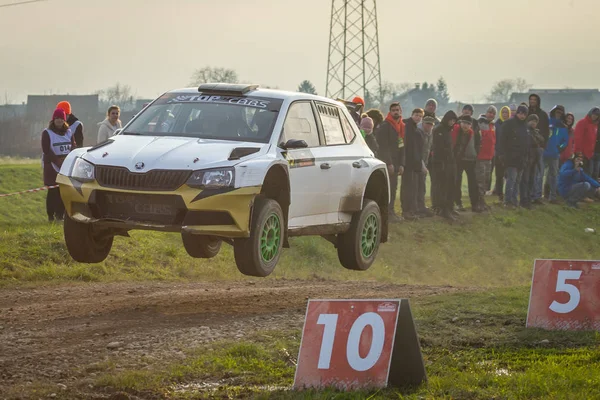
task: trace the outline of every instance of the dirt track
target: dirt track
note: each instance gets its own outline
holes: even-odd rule
[[[71,387],[91,382],[95,376],[94,365],[110,359],[122,367],[130,366],[139,368],[152,363],[183,357],[182,350],[216,340],[241,338],[256,330],[298,328],[302,326],[307,298],[381,298],[416,297],[456,291],[456,288],[381,284],[372,282],[346,282],[265,280],[257,282],[221,282],[181,284],[173,283],[135,283],[93,284],[30,289],[12,289],[0,291],[0,396],[4,389],[41,380]],[[111,342],[115,348],[106,348]]]

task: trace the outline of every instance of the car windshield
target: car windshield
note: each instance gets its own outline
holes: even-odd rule
[[[260,142],[265,143],[269,141],[281,105],[283,100],[244,96],[224,96],[197,94],[168,93],[162,96],[137,116],[123,131],[122,135],[169,136],[179,136],[209,139]]]

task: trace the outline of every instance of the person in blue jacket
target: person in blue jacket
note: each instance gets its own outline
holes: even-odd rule
[[[583,152],[575,153],[574,157],[563,164],[560,170],[558,185],[558,190],[560,194],[566,201],[567,205],[574,208],[578,208],[577,202],[581,201],[587,197],[591,198],[600,197],[600,183],[589,176],[583,171]]]
[[[569,139],[569,135],[568,128],[564,122],[565,108],[561,105],[556,105],[550,112],[550,116],[549,121],[550,131],[545,151],[543,155],[544,161],[544,168],[547,172],[546,182],[550,188],[549,197],[550,203],[554,204],[558,204],[557,195],[557,190],[559,166],[560,155],[567,147]],[[542,189],[542,185],[540,181],[536,187],[536,199],[541,199]]]

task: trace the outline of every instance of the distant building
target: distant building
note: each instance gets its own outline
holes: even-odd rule
[[[15,118],[19,118],[25,116],[26,110],[26,104],[6,104],[4,105],[0,105],[0,120],[3,120]]]
[[[532,89],[525,93],[513,93],[510,99],[510,103],[516,103],[527,102],[530,95],[535,93],[540,96],[543,109],[548,112],[556,105],[562,105],[566,107],[567,112],[572,112],[577,119],[583,118],[589,111],[592,108],[600,105],[600,90],[596,89]]]
[[[73,112],[78,118],[90,118],[97,119],[99,98],[97,94],[92,95],[29,95],[27,102],[27,118],[33,120],[49,120],[57,104],[61,101],[67,101],[71,104]]]
[[[104,119],[105,115],[98,112],[99,97],[96,93],[92,95],[28,95],[26,114],[27,119],[30,124],[31,135],[40,135],[42,131],[48,124],[57,105],[61,101],[68,101],[71,105],[73,113],[84,125],[84,145],[92,145],[96,143],[98,128],[98,123]]]
[[[415,87],[397,96],[392,99],[393,102],[399,102],[402,106],[404,110],[405,117],[410,117],[409,113],[416,108],[423,108],[425,104],[428,99],[436,97],[436,92],[428,87],[426,89],[419,84],[415,84]]]

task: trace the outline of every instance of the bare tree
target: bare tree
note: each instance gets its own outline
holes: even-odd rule
[[[525,79],[521,78],[516,78],[515,81],[515,88],[517,91],[522,93],[528,91],[532,86],[532,85],[528,83]]]
[[[384,107],[394,99],[411,90],[413,86],[409,83],[395,83],[388,81],[384,81],[380,88],[375,88],[367,93],[365,97],[366,108],[377,107],[381,108]]]
[[[100,104],[103,109],[112,105],[117,105],[124,110],[128,110],[135,107],[135,97],[130,86],[117,83],[110,87],[96,92],[99,96]]]
[[[509,101],[512,93],[515,92],[519,92],[521,93],[527,91],[531,86],[525,79],[521,78],[514,79],[504,79],[495,83],[491,90],[489,95],[487,96],[487,100],[493,102],[505,102]]]
[[[238,76],[235,70],[217,67],[206,66],[202,68],[195,71],[191,79],[190,86],[198,86],[204,83],[238,83],[239,81]]]

